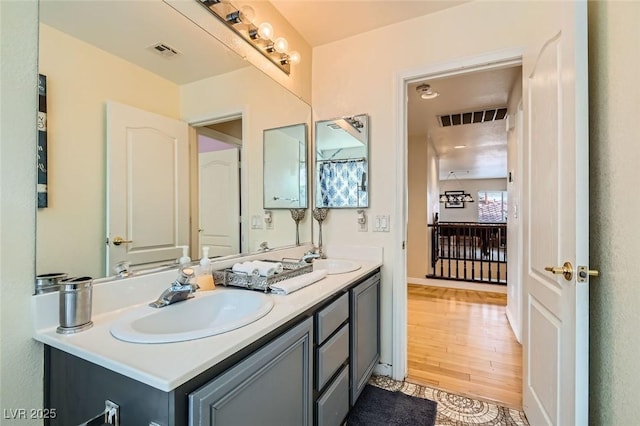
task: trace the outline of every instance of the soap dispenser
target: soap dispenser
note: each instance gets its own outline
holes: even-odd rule
[[[191,259],[188,254],[188,248],[190,248],[186,245],[182,246],[176,246],[176,248],[178,248],[182,249],[182,256],[177,260],[180,266],[187,266],[191,263]]]
[[[202,246],[202,257],[200,260],[200,266],[196,277],[196,281],[201,291],[213,290],[215,289],[215,285],[212,273],[212,269],[211,262],[208,256],[209,252],[209,246]]]

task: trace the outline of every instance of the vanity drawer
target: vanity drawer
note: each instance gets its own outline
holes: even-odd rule
[[[317,344],[322,344],[342,323],[346,321],[349,315],[349,302],[348,293],[346,293],[328,306],[324,308],[316,314],[316,328],[315,332]]]
[[[316,402],[316,412],[317,426],[339,426],[349,412],[349,387],[348,366],[345,366],[333,382]]]
[[[338,370],[343,363],[347,360],[349,353],[349,327],[346,323],[340,330],[323,345],[318,347],[316,360],[317,388],[319,391],[327,384],[329,380]]]

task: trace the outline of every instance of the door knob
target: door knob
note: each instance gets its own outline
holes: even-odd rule
[[[562,267],[558,267],[548,266],[544,268],[546,271],[551,272],[556,275],[563,275],[565,279],[566,280],[570,282],[573,276],[573,268],[570,262],[565,262]]]
[[[113,240],[113,244],[117,246],[118,246],[124,243],[131,243],[134,241],[130,240],[125,240],[121,237],[120,236],[116,236]]]

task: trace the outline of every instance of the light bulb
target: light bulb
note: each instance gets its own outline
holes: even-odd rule
[[[258,27],[258,32],[259,36],[263,39],[270,39],[273,35],[273,29],[272,25],[267,22],[262,22]]]
[[[421,97],[423,99],[433,99],[439,96],[439,92],[429,90],[427,91],[422,92]]]
[[[300,53],[296,51],[293,51],[289,53],[289,59],[288,59],[290,63],[296,65],[300,63],[301,59]]]
[[[275,39],[274,44],[274,50],[280,53],[285,53],[288,49],[288,41],[283,37],[279,37]]]
[[[251,24],[253,20],[255,17],[255,11],[252,7],[248,5],[245,5],[240,7],[240,19],[243,23],[247,24]]]

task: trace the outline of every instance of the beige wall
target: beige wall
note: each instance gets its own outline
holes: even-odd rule
[[[408,182],[407,262],[407,277],[424,278],[429,271],[431,254],[430,229],[427,225],[433,223],[433,213],[439,212],[438,191],[438,159],[431,141],[417,138],[408,138],[408,162],[407,166]]]
[[[35,240],[36,133],[37,91],[38,4],[34,1],[0,1],[0,50],[2,54],[0,73],[0,320],[0,410],[42,408],[43,394],[43,346],[31,339],[30,305],[34,282]],[[43,420],[27,419],[16,422],[22,425],[41,425]]]
[[[590,425],[621,425],[636,422],[640,415],[640,404],[636,401],[640,391],[640,369],[638,365],[640,350],[640,334],[638,330],[640,291],[637,275],[638,254],[640,250],[640,227],[637,222],[640,205],[638,194],[640,147],[637,140],[640,133],[640,87],[637,80],[640,72],[640,2],[589,2],[590,145],[591,217],[590,259],[591,267],[599,269],[602,276],[590,282],[590,364]]]
[[[72,276],[105,277],[106,195],[106,118],[105,101],[112,100],[173,118],[179,118],[179,86],[141,68],[46,25],[40,24],[39,71],[47,77],[49,207],[38,210],[37,255],[37,273],[67,272]]]
[[[460,179],[456,180],[450,179],[447,181],[440,181],[440,189],[443,191],[458,191],[463,190],[473,196],[476,202],[464,204],[464,208],[446,208],[442,205],[439,218],[440,222],[474,222],[478,220],[478,207],[477,203],[478,197],[478,192],[483,191],[507,191],[507,181],[503,178],[499,179]]]
[[[427,223],[427,206],[428,160],[427,155],[429,142],[423,138],[409,138],[408,145],[408,209],[407,236],[407,276],[412,277],[418,277],[423,278],[427,271],[424,267],[427,250],[429,246]]]
[[[248,226],[250,216],[255,215],[263,216],[263,130],[301,123],[311,123],[311,107],[253,67],[247,67],[236,71],[182,86],[181,91],[182,106],[181,111],[181,118],[189,124],[242,113],[243,117],[243,156],[242,177],[249,189],[242,194],[243,212],[246,216]],[[273,210],[273,229],[260,229],[245,233],[248,239],[248,251],[256,251],[262,241],[267,241],[270,247],[289,245],[295,243],[295,223],[291,218],[289,209]],[[304,220],[300,223],[300,242],[311,242],[311,214],[307,213]]]

